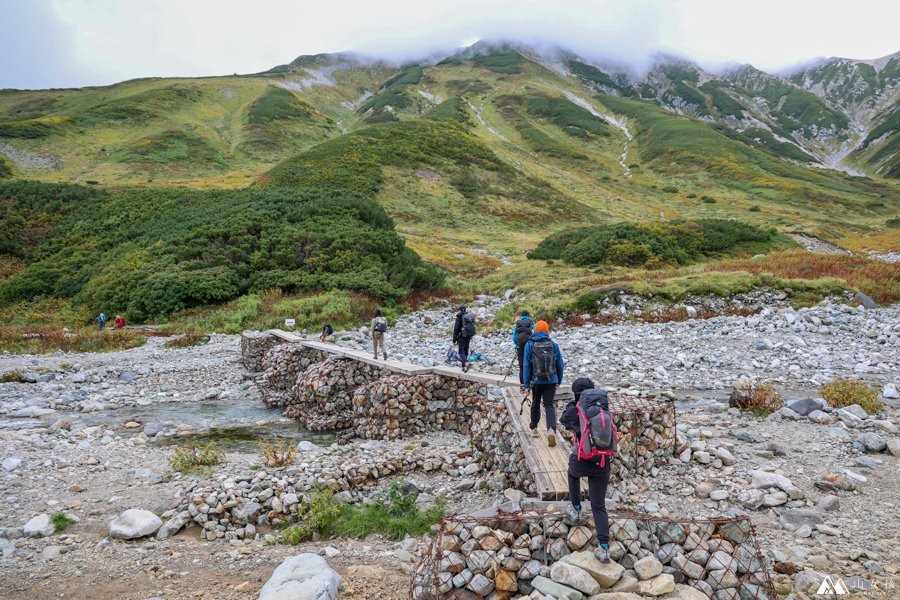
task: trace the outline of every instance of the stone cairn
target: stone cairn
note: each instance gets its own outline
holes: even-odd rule
[[[358,387],[353,393],[353,413],[354,435],[359,438],[372,439],[392,439],[441,430],[453,431],[463,434],[469,433],[473,409],[483,402],[487,392],[486,385],[434,375],[406,376],[402,375],[389,375]]]
[[[776,600],[777,596],[748,517],[678,521],[629,512],[613,513],[610,517],[610,553],[613,563],[603,565],[592,554],[597,545],[592,521],[578,525],[567,523],[563,515],[546,507],[482,518],[454,515],[444,518],[427,554],[414,572],[410,590],[413,600],[436,600],[440,598],[554,598],[576,600],[613,592],[647,598],[663,596],[670,600]]]
[[[364,362],[341,357],[330,357],[322,362],[314,364],[299,374],[292,388],[284,415],[299,419],[309,431],[343,430],[353,426],[353,397],[357,388],[387,375],[388,371]]]
[[[265,368],[265,373],[259,389],[265,403],[272,407],[284,407],[291,401],[291,390],[300,375],[306,371],[309,367],[328,358],[327,353],[319,350],[307,348],[294,344],[278,344],[264,354],[262,364]]]

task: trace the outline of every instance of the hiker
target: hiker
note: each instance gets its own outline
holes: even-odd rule
[[[567,404],[560,419],[560,423],[574,434],[575,440],[568,464],[568,482],[571,506],[566,510],[567,519],[573,527],[581,523],[581,478],[587,478],[591,508],[599,547],[593,553],[601,563],[609,564],[609,525],[605,501],[610,475],[610,460],[616,449],[615,430],[609,410],[608,396],[605,390],[596,388],[589,378],[582,377],[573,381],[572,388],[575,399]],[[594,441],[582,439],[582,432],[595,430],[594,424],[588,417],[592,416],[596,419],[601,414],[601,410],[606,412],[603,416],[609,424],[606,428],[610,440],[609,449],[600,450],[596,447],[599,437],[591,436]]]
[[[517,358],[519,369],[519,373],[520,389],[524,390],[523,368],[524,364],[524,352],[525,346],[531,337],[535,324],[531,318],[528,310],[521,310],[519,319],[516,322],[512,331],[511,336],[516,348]]]
[[[125,327],[126,323],[124,318],[120,315],[116,315],[115,319],[114,320],[114,328],[117,329],[121,329]]]
[[[526,398],[530,390],[533,394],[530,415],[530,426],[533,437],[538,437],[537,427],[540,420],[540,408],[543,403],[546,419],[548,446],[556,446],[556,421],[555,394],[563,378],[564,364],[562,354],[557,344],[549,338],[549,327],[546,321],[541,320],[536,323],[534,331],[524,348],[523,384]]]
[[[327,338],[333,334],[334,330],[332,326],[327,322],[323,322],[322,331],[318,341],[325,342]],[[376,356],[377,359],[377,353]]]
[[[387,322],[386,318],[382,316],[380,309],[376,309],[370,325],[370,332],[373,342],[373,358],[377,359],[379,346],[381,349],[384,360],[387,360],[384,340],[387,329]]]
[[[462,305],[458,307],[454,326],[453,337],[453,343],[458,345],[458,355],[462,371],[465,372],[469,369],[468,358],[470,341],[476,332],[475,317],[473,313],[467,310],[465,306]]]
[[[98,324],[98,330],[103,330],[108,319],[106,315],[105,314],[101,312],[99,316],[98,316],[96,320]]]

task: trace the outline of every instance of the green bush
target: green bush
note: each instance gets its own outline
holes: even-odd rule
[[[313,113],[313,108],[298,98],[290,91],[282,88],[272,87],[251,105],[249,113],[249,121],[251,125],[267,125],[275,121],[290,119],[302,119],[310,117]]]
[[[62,513],[56,513],[51,516],[51,522],[54,526],[54,533],[59,533],[63,531],[70,525],[75,522],[73,519],[69,518],[66,514]]]
[[[876,413],[883,409],[883,404],[878,401],[879,393],[877,388],[864,382],[847,378],[840,378],[820,386],[820,395],[834,408],[841,408],[857,404],[863,408],[867,413]]]
[[[720,219],[704,219],[693,221],[677,221],[666,223],[628,223],[568,229],[552,235],[541,242],[535,250],[528,254],[528,258],[542,260],[559,258],[577,266],[587,266],[607,264],[653,268],[669,264],[685,264],[732,250],[741,244],[750,242],[767,243],[772,241],[774,234],[742,222]]]
[[[179,472],[188,473],[204,473],[204,467],[213,466],[221,463],[224,458],[223,454],[214,447],[212,442],[203,445],[191,444],[187,445],[182,448],[175,448],[173,457],[170,461],[173,468]]]
[[[11,370],[13,371],[8,371],[0,375],[0,383],[22,383],[25,381],[24,377],[20,371],[16,370]]]
[[[520,74],[523,61],[522,57],[517,51],[503,49],[499,49],[488,53],[475,56],[473,60],[475,65],[485,67],[494,72],[502,74]]]

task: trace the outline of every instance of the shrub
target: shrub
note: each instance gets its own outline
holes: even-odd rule
[[[883,409],[883,404],[878,401],[879,393],[877,388],[862,381],[845,378],[840,378],[820,386],[820,394],[833,408],[841,408],[856,404],[860,406],[868,413],[876,413]]]
[[[760,206],[756,205],[755,205],[748,207],[748,211],[753,212],[760,212],[761,210]]]
[[[0,377],[0,383],[22,383],[25,381],[23,376],[21,372],[17,370],[14,370],[3,373]]]
[[[193,444],[189,444],[181,448],[176,448],[170,463],[175,470],[185,473],[201,473],[204,471],[203,467],[216,465],[222,462],[223,458],[222,453],[215,448],[212,442],[203,445]]]
[[[313,488],[299,505],[295,523],[288,526],[285,530],[280,539],[284,543],[294,545],[311,539],[316,535],[325,537],[331,534],[335,523],[345,509],[334,500],[334,496],[332,490],[324,486]]]
[[[717,202],[716,199],[707,195],[703,195],[702,197],[701,195],[701,201],[704,203],[710,204],[714,204]]]
[[[782,407],[784,402],[771,383],[761,384],[752,384],[745,390],[735,390],[730,397],[730,401],[733,406],[743,411],[749,412],[758,416],[764,416],[776,411]]]
[[[75,522],[75,521],[63,513],[56,513],[51,516],[51,522],[54,526],[55,533],[63,532],[67,527]]]
[[[262,461],[263,465],[270,467],[280,467],[292,465],[294,463],[297,453],[297,448],[293,441],[285,438],[278,438],[272,441],[264,439],[259,439],[259,447],[263,456]]]
[[[662,191],[667,193],[674,194],[678,192],[678,188],[674,186],[666,186],[662,188]]]

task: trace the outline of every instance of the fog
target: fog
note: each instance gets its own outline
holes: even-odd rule
[[[759,0],[752,3],[723,0],[473,0],[390,3],[351,1],[318,2],[279,0],[258,0],[251,3],[234,0],[41,0],[1,0],[0,5],[0,87],[35,88],[110,84],[124,79],[153,76],[192,76],[258,72],[289,61],[299,55],[346,51],[399,63],[451,53],[478,40],[504,40],[549,48],[562,47],[597,62],[621,64],[640,72],[660,53],[686,57],[713,71],[734,63],[749,63],[769,71],[779,71],[822,55],[873,59],[900,50],[896,27],[900,19],[900,3],[874,0],[839,1]]]

